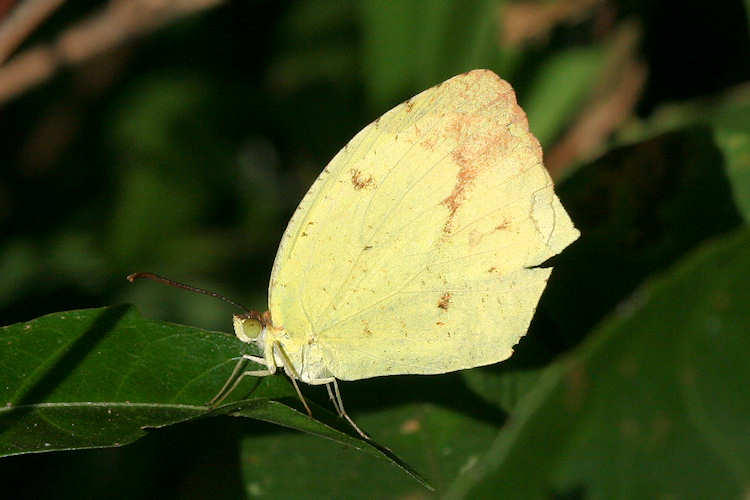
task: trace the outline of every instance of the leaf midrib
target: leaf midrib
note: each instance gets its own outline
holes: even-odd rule
[[[5,406],[0,408],[0,414],[21,410],[49,408],[99,407],[138,408],[155,409],[175,409],[199,411],[204,412],[210,408],[206,406],[200,405],[153,403],[111,402],[108,402],[67,402],[45,403],[36,403],[30,404]]]

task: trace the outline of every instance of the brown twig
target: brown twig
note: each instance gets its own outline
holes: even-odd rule
[[[583,105],[576,119],[560,139],[545,153],[545,164],[555,180],[563,177],[570,167],[578,162],[589,159],[603,149],[610,136],[629,119],[641,94],[647,75],[647,66],[637,58],[637,49],[640,38],[640,29],[635,23],[623,22],[612,36],[608,59],[588,102]]]
[[[641,93],[646,77],[646,65],[638,61],[630,61],[622,70],[622,79],[611,93],[589,103],[582,112],[578,119],[562,138],[552,147],[546,157],[545,162],[553,178],[560,179],[566,172],[567,168],[576,162],[585,160],[602,148],[611,134],[630,118],[634,107]]]
[[[10,13],[0,26],[0,64],[6,61],[13,52],[30,33],[60,6],[64,0],[25,0],[14,9]]]
[[[0,23],[6,18],[6,14],[12,9],[17,2],[17,0],[0,0]]]
[[[53,42],[32,47],[19,54],[0,68],[0,105],[29,88],[42,82],[54,75],[60,68],[78,64],[121,45],[134,38],[151,32],[163,25],[192,13],[218,5],[223,0],[111,0],[104,8],[88,17],[73,27],[66,30]]]
[[[498,11],[500,23],[501,45],[506,46],[519,46],[530,41],[543,39],[547,37],[554,27],[562,23],[572,23],[591,15],[594,10],[603,3],[602,0],[561,0],[556,2],[542,1],[531,1],[513,2],[503,5]]]

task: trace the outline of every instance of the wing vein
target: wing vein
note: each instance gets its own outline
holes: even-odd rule
[[[436,167],[444,161],[452,152],[448,152],[436,161],[420,176],[409,185],[403,192],[400,197],[389,209],[365,244],[361,246],[354,261],[350,267],[349,272],[339,285],[336,292],[331,297],[327,305],[321,312],[321,316],[326,316],[332,310],[332,306],[339,300],[343,289],[351,277],[353,271],[356,267],[364,254],[363,248],[369,245],[380,232],[406,198],[409,193],[430,174],[436,171]],[[499,100],[485,103],[474,111],[475,114],[479,114],[499,105]],[[416,144],[416,141],[389,171],[388,175],[394,171],[400,163],[413,148]],[[363,217],[365,220],[374,199],[374,194],[369,201]],[[430,131],[431,132],[443,122],[436,120]],[[362,232],[366,226],[364,220],[359,224]],[[367,277],[365,272],[358,282],[359,284]],[[439,101],[438,99],[432,106],[427,109],[436,107]],[[439,143],[442,144],[448,140],[447,136]],[[441,99],[449,93],[445,92],[441,97]],[[360,241],[362,241],[362,233],[360,232]],[[424,114],[428,114],[426,110]]]

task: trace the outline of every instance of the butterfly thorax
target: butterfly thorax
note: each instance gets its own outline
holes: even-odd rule
[[[235,334],[242,342],[255,344],[263,354],[266,365],[270,372],[275,372],[277,368],[283,368],[288,375],[309,384],[323,384],[331,381],[333,376],[325,366],[321,349],[317,342],[306,340],[304,336],[292,335],[283,327],[274,325],[268,314],[245,314],[233,316]]]

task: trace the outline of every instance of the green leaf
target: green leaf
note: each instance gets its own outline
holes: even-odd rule
[[[322,81],[351,82],[357,77],[357,65],[358,51],[352,49],[353,39],[351,26],[355,8],[355,4],[325,0],[315,0],[291,4],[278,29],[280,42],[277,48],[278,54],[270,69],[269,80],[275,89],[295,90],[307,85]]]
[[[599,74],[605,61],[605,51],[600,47],[590,47],[586,48],[574,48],[554,53],[540,65],[530,89],[518,98],[527,114],[531,131],[543,145],[548,145],[566,125],[589,94],[595,79]]]
[[[694,126],[653,137],[643,142],[619,148],[576,172],[559,189],[560,197],[582,234],[581,238],[553,261],[555,269],[545,294],[544,313],[559,327],[558,338],[571,347],[618,304],[625,299],[652,274],[664,270],[702,242],[739,227],[743,222],[737,206],[732,197],[732,189],[721,154],[711,130],[704,126]],[[575,297],[571,297],[570,290],[575,290]]]
[[[362,394],[377,395],[377,402],[369,410],[355,412],[355,419],[380,441],[385,442],[433,481],[438,492],[445,489],[457,476],[474,466],[493,440],[504,414],[484,404],[462,385],[460,376],[453,374],[442,376],[418,377],[388,377],[382,380],[352,382],[345,387],[345,402],[355,402]],[[350,498],[353,492],[387,492],[388,498],[423,498],[428,493],[383,462],[333,443],[307,439],[299,434],[288,433],[261,436],[251,435],[242,441],[241,460],[242,474],[248,496],[271,493],[280,498]],[[444,403],[423,402],[431,394],[447,393],[456,403],[455,407],[446,407]],[[390,392],[400,391],[405,395],[395,401],[386,395]],[[306,471],[295,475],[289,471]]]
[[[714,135],[715,143],[721,154],[723,163],[732,187],[733,197],[745,220],[750,222],[750,87],[744,85],[722,95],[712,98],[706,98],[675,104],[665,105],[656,110],[648,120],[633,123],[619,134],[619,144],[627,144],[644,140],[663,133],[691,127],[702,126],[711,130]]]
[[[750,331],[750,251],[750,230],[745,228],[730,236],[705,246],[659,278],[644,286],[567,359],[551,366],[543,374],[535,390],[526,396],[487,454],[478,460],[480,464],[454,482],[448,498],[549,498],[552,494],[605,498],[616,495],[631,498],[740,498],[747,494],[750,477],[750,435],[747,431],[747,417],[750,412],[750,394],[747,390],[750,350],[746,332]]]
[[[358,3],[363,39],[363,63],[368,93],[374,109],[382,109],[403,100],[404,95],[430,87],[452,76],[475,68],[490,67],[508,79],[507,68],[510,64],[509,57],[497,44],[497,15],[499,2],[492,0],[440,0],[427,3],[417,0],[404,0],[397,2],[370,1]]]
[[[224,384],[242,353],[260,354],[254,347],[240,342],[233,335],[143,319],[131,305],[107,308],[73,311],[53,314],[0,329],[0,357],[4,366],[0,373],[0,400],[4,403],[0,411],[0,456],[29,453],[124,445],[144,436],[149,428],[156,428],[207,416],[225,414],[262,420],[323,437],[389,461],[425,485],[424,480],[391,452],[377,444],[357,438],[347,424],[320,407],[314,406],[317,421],[299,410],[296,396],[285,376],[247,378],[231,396],[228,403],[213,410],[206,404]]]

